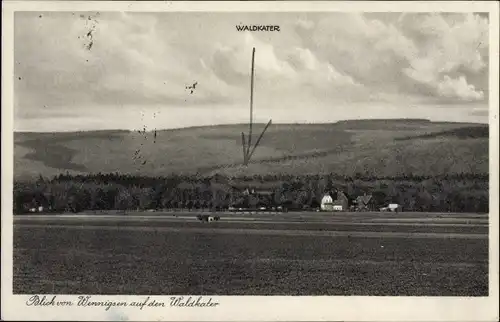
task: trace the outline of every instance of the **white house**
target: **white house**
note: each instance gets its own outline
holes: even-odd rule
[[[402,207],[398,204],[392,203],[390,204],[389,204],[387,208],[391,211],[393,212],[397,212],[402,211]]]
[[[325,194],[322,199],[321,201],[321,205],[320,206],[322,211],[330,211],[334,210],[333,203],[333,199],[329,194]]]

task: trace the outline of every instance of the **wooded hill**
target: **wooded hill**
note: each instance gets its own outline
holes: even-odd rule
[[[15,133],[14,152],[14,170],[16,179],[36,179],[39,175],[50,177],[63,173],[77,174],[114,173],[149,176],[164,176],[179,174],[209,176],[217,173],[229,176],[245,176],[275,174],[326,174],[333,173],[346,176],[360,174],[379,177],[388,176],[418,175],[431,176],[462,173],[485,174],[489,173],[488,152],[489,140],[488,126],[483,124],[432,122],[425,120],[360,120],[339,122],[332,124],[274,124],[270,126],[248,167],[242,167],[241,132],[247,130],[247,125],[224,125],[156,131],[102,131],[59,133]],[[255,124],[254,132],[259,133],[264,124]]]

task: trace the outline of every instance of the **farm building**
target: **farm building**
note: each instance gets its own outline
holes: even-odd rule
[[[333,211],[333,198],[329,195],[331,194],[325,194],[322,199],[321,202],[320,207],[322,211]]]
[[[340,200],[335,200],[333,203],[333,211],[344,211],[348,209],[343,206],[345,206],[343,202]]]
[[[346,193],[345,193],[341,191],[337,191],[336,198],[337,199],[333,200],[332,196],[328,193],[324,195],[321,201],[321,210],[324,211],[345,211],[349,210],[350,200]]]
[[[402,206],[398,204],[392,203],[393,204],[389,204],[388,207],[390,211],[397,212],[402,211]]]
[[[337,207],[335,208],[340,209],[340,207],[342,207],[340,211],[345,211],[349,210],[349,207],[351,203],[351,199],[349,197],[345,192],[341,191],[337,191],[337,197],[334,203]]]
[[[355,201],[356,207],[355,205],[355,209],[358,211],[371,211],[375,210],[375,202],[373,197],[371,194],[367,195],[367,194],[362,195],[364,196],[358,196]]]
[[[402,206],[398,204],[394,203],[392,203],[387,206],[387,207],[380,208],[380,211],[386,211],[397,212],[401,212],[402,210]]]

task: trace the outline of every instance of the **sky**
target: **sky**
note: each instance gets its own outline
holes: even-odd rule
[[[488,81],[489,59],[487,14],[459,13],[203,13],[43,12],[16,12],[14,35],[14,130],[19,131],[69,131],[115,129],[162,129],[206,125],[248,122],[252,47],[256,49],[255,64],[254,117],[256,122],[291,123],[322,123],[348,119],[423,118],[437,121],[488,122]],[[280,32],[238,32],[236,25],[279,25]],[[197,82],[192,94],[187,87]]]

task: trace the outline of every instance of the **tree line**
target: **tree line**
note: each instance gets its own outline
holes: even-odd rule
[[[352,198],[366,194],[372,195],[374,209],[385,206],[389,203],[399,203],[405,211],[456,212],[470,212],[487,213],[489,204],[489,175],[468,173],[437,176],[418,176],[409,174],[395,177],[380,177],[357,175],[350,177],[336,174],[320,175],[270,175],[233,178],[218,175],[210,177],[195,175],[173,175],[165,177],[149,177],[114,173],[108,174],[99,174],[79,175],[62,174],[51,178],[40,177],[35,180],[22,181],[18,180],[14,182],[14,213],[22,213],[41,206],[47,211],[64,212],[70,211],[75,212],[94,210],[137,210],[178,208],[189,209],[205,209],[222,210],[230,207],[251,208],[263,208],[282,207],[292,210],[318,208],[325,193],[330,193],[333,197],[337,191],[342,191]],[[245,194],[245,185],[257,188],[257,194]],[[266,193],[259,193],[259,187],[265,187]],[[240,187],[234,188],[233,182],[238,182]]]

